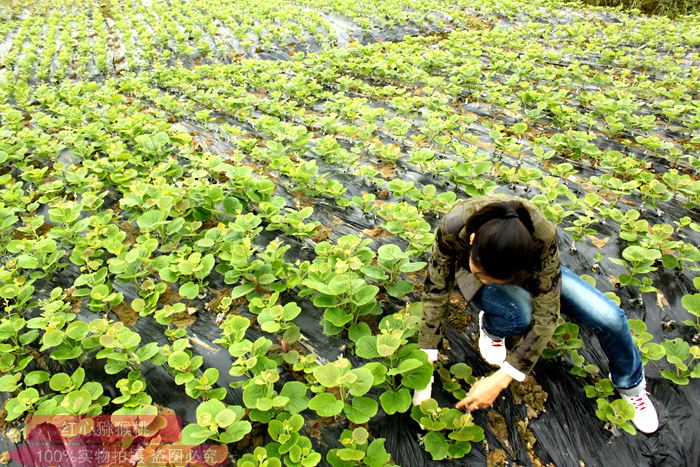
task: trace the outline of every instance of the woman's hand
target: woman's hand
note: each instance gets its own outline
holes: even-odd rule
[[[502,370],[498,370],[493,374],[478,381],[472,386],[466,397],[456,404],[456,409],[464,408],[470,411],[487,408],[491,406],[502,390],[508,387],[513,378],[507,374]]]

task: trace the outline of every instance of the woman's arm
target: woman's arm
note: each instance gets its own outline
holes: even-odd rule
[[[444,332],[444,322],[450,296],[455,284],[455,274],[457,267],[457,261],[464,249],[459,237],[460,232],[464,226],[464,218],[470,211],[470,205],[474,203],[472,199],[458,205],[449,213],[444,216],[438,226],[430,260],[428,264],[428,272],[425,282],[425,291],[422,298],[422,320],[419,335],[419,346],[424,349],[436,349],[440,343]]]

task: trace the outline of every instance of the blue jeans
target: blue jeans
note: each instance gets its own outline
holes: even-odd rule
[[[575,274],[566,267],[562,267],[561,313],[589,327],[597,335],[602,348],[608,359],[611,378],[614,385],[621,390],[634,390],[644,383],[644,373],[640,355],[631,335],[625,314],[612,300]],[[483,324],[484,329],[491,337],[520,336],[525,334],[531,321],[531,296],[528,291],[516,285],[508,284],[499,285],[489,284],[483,286],[472,300],[475,305],[484,311]]]

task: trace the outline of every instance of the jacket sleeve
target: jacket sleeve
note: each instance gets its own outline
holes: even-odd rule
[[[560,313],[561,275],[560,260],[556,237],[556,227],[552,225],[541,250],[538,267],[535,271],[535,289],[532,295],[532,322],[526,334],[514,349],[508,353],[506,360],[501,367],[504,371],[518,381],[523,381],[525,377],[532,369],[549,342],[557,327]]]
[[[450,295],[454,287],[455,277],[456,258],[457,254],[449,241],[450,234],[445,232],[445,220],[443,219],[438,227],[428,267],[428,272],[425,282],[425,291],[422,298],[422,318],[419,336],[419,344],[421,348],[428,349],[437,348],[441,341],[444,331],[445,315],[448,307]]]

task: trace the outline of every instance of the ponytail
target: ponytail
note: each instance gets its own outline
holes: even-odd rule
[[[472,260],[490,276],[495,279],[508,280],[514,278],[519,272],[530,270],[532,266],[534,246],[532,235],[534,230],[531,218],[525,206],[519,201],[491,203],[485,206],[469,217],[466,223],[467,238],[475,235],[470,254]]]

